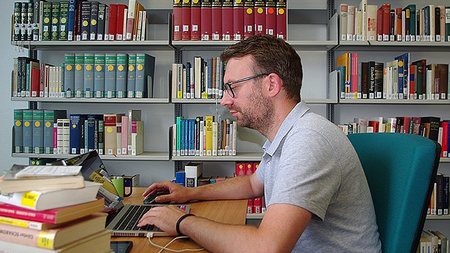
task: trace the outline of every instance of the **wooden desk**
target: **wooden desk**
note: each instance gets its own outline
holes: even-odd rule
[[[190,203],[191,208],[190,212],[198,216],[204,217],[218,222],[230,224],[245,224],[246,216],[247,200],[227,200],[225,201],[203,201],[195,203]],[[160,249],[149,244],[147,238],[137,237],[112,237],[110,241],[133,241],[133,246],[131,252],[158,252]],[[191,240],[181,239],[170,244],[169,248],[173,249],[196,248],[200,248],[197,244]],[[145,188],[140,187],[138,188],[134,187],[132,196],[124,199],[124,204],[135,203],[142,203],[143,199],[142,194]],[[174,237],[154,237],[151,242],[164,246]],[[201,252],[207,252],[206,250]]]

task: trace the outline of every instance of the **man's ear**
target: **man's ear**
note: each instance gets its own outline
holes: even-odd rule
[[[268,94],[270,97],[274,97],[279,93],[280,93],[282,86],[282,79],[275,73],[270,73],[267,77],[268,82],[267,87]]]

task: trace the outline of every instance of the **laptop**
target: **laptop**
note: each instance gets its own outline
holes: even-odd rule
[[[139,228],[137,225],[141,217],[148,211],[153,207],[162,206],[167,206],[167,204],[126,204],[119,211],[110,217],[108,217],[106,229],[112,230],[113,231],[111,236],[122,237],[146,237],[148,232],[153,232],[153,236],[169,236],[167,233],[162,231],[155,226],[149,225]],[[190,205],[175,205],[178,207],[188,213],[189,213],[190,209]]]

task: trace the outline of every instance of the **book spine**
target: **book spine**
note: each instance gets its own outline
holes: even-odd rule
[[[42,39],[43,41],[47,41],[51,40],[51,27],[52,7],[52,3],[50,2],[43,2],[43,28]]]
[[[234,20],[233,13],[233,1],[231,0],[223,0],[222,9],[222,18],[221,22],[222,26],[222,40],[226,40],[227,41],[232,40],[233,36],[233,18]]]
[[[90,30],[89,32],[90,27],[91,9],[91,2],[82,2],[81,11],[81,40],[89,40],[90,38]]]
[[[23,110],[21,109],[14,109],[14,153],[22,153],[23,151]]]
[[[75,20],[75,14],[76,4],[76,0],[69,0],[68,11],[67,31],[67,39],[70,41],[74,40],[74,36]]]
[[[96,1],[94,1],[92,2],[91,3],[90,17],[89,22],[89,35],[90,33],[89,39],[92,40],[96,40],[97,38],[98,21],[99,7],[99,3]]]
[[[233,40],[237,40],[238,41],[243,39],[244,29],[244,2],[240,0],[233,0]]]
[[[37,230],[30,229],[9,225],[4,224],[0,224],[0,230],[4,232],[0,234],[0,240],[9,242],[18,243],[25,245],[34,246],[53,249],[54,248],[53,241],[55,234],[51,233],[52,232],[43,233]],[[46,239],[51,237],[51,240]]]
[[[191,24],[190,35],[190,39],[193,40],[200,40],[201,38],[201,23],[202,25],[201,18],[201,6],[202,4],[200,0],[194,0],[196,1],[192,1],[191,7],[191,11],[190,15],[191,19],[190,24]]]
[[[44,153],[44,130],[43,125],[44,119],[43,110],[33,110],[33,126],[32,130],[33,140],[33,153],[37,154],[41,154]]]
[[[64,66],[65,64],[64,73],[64,80],[65,96],[69,98],[73,97],[74,95],[73,91],[74,91],[75,72],[74,68],[75,60],[75,54],[71,54],[67,53],[65,55],[65,59]]]
[[[105,97],[110,98],[115,98],[116,96],[115,92],[116,90],[116,69],[117,55],[115,54],[111,54],[107,53],[105,57]]]
[[[182,38],[182,27],[183,23],[182,16],[182,1],[178,0],[173,0],[173,40],[176,41],[183,39]]]
[[[265,7],[265,1],[260,1],[256,0],[255,3],[255,7],[254,22],[255,26],[254,28],[255,34],[258,34],[265,35],[266,29],[266,25],[265,20],[266,22]]]
[[[98,8],[98,12],[97,31],[97,38],[95,39],[102,41],[100,40],[104,40],[105,28],[105,20],[107,21],[105,18],[106,5],[102,3],[100,3]]]
[[[60,10],[59,29],[59,40],[68,40],[68,35],[67,31],[68,29],[69,9],[69,2],[65,1],[67,2],[61,2],[60,5]]]
[[[253,34],[254,36],[254,30],[253,28],[255,23],[254,22],[254,1],[252,0],[244,0],[244,39],[251,37]]]
[[[80,149],[82,144],[81,141],[82,128],[84,124],[84,117],[81,116],[83,115],[77,114],[71,114],[70,117],[70,154],[80,154]]]
[[[22,3],[20,2],[15,2],[14,5],[14,14],[13,22],[14,20],[13,31],[13,40],[16,41],[20,41],[21,39],[21,29],[20,31],[21,23],[21,9]]]
[[[97,53],[95,54],[94,55],[94,69],[95,67],[94,74],[94,96],[97,98],[102,98],[104,97],[105,85],[105,54]]]
[[[201,18],[201,23],[200,27],[201,35],[201,40],[211,40],[212,30],[212,7],[211,0],[201,0],[201,8],[200,12]]]
[[[105,150],[105,146],[104,139],[105,141],[104,130],[104,120],[99,120],[98,123],[98,150],[99,155],[103,155]]]
[[[127,97],[129,98],[133,98],[135,97],[135,93],[136,77],[136,54],[129,54],[128,59],[128,64],[127,83]]]
[[[223,0],[213,0],[212,3],[212,12],[211,16],[212,26],[211,24],[212,30],[212,40],[222,40],[222,4]]]
[[[118,40],[123,40],[124,24],[124,20],[126,20],[126,17],[125,12],[127,12],[127,6],[122,4],[118,4],[117,7],[116,26],[116,35],[115,39]]]
[[[277,35],[276,26],[276,22],[277,18],[276,13],[276,5],[275,0],[266,0],[266,8],[265,12],[266,18],[265,22],[266,24],[266,29],[265,33],[269,35],[275,36]]]
[[[77,98],[80,98],[84,96],[83,92],[84,90],[84,62],[85,58],[83,53],[78,53],[76,54],[75,55],[75,65],[74,84],[74,90],[75,94],[73,95]]]
[[[51,21],[51,40],[59,40],[59,28],[60,10],[60,2],[52,2]]]
[[[104,117],[104,124],[105,132],[104,130],[105,138],[105,154],[108,155],[116,155],[117,147],[117,141],[116,137],[117,133],[116,122],[116,114],[105,114]]]
[[[182,20],[182,24],[181,39],[184,40],[190,40],[191,38],[191,33],[190,29],[191,25],[191,0],[183,0],[182,3],[181,12],[183,13],[181,14]]]
[[[127,94],[127,73],[128,67],[127,69],[128,61],[128,55],[126,54],[118,53],[117,56],[117,64],[116,85],[116,97],[119,98],[125,98]]]
[[[85,53],[84,56],[84,62],[83,85],[84,97],[89,98],[93,97],[94,83],[94,54],[90,53]]]
[[[32,133],[33,125],[33,111],[31,110],[23,110],[23,152],[26,153],[33,153],[33,131]]]
[[[117,20],[117,13],[118,5],[114,4],[110,4],[109,9],[109,19],[108,26],[109,40],[115,40],[116,34],[116,30],[117,24],[116,26]]]
[[[44,119],[43,117],[44,123],[44,139],[43,143],[44,151],[45,154],[53,154],[53,147],[54,125],[54,111],[52,110],[44,110]]]

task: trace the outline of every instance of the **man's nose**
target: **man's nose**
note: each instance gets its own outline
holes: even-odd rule
[[[233,100],[230,95],[229,95],[227,91],[224,91],[223,94],[223,96],[220,103],[223,106],[227,106],[232,104]]]

